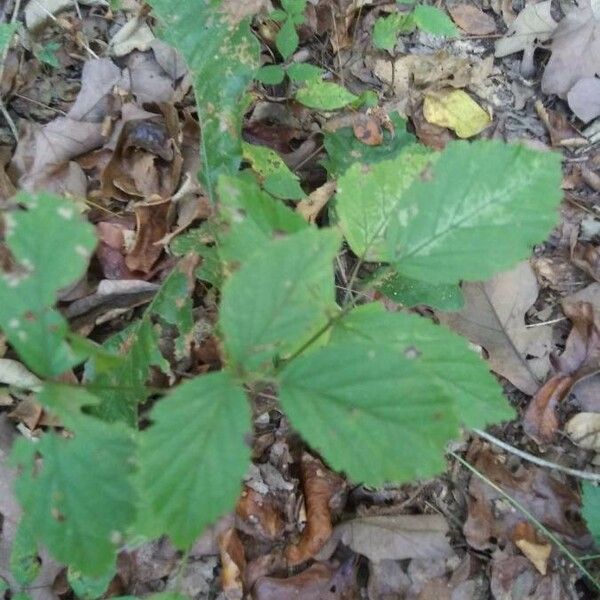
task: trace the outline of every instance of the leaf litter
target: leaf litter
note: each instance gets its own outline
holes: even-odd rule
[[[355,598],[358,592],[357,566],[367,564],[368,584],[361,589],[372,598],[397,597],[470,597],[488,593],[495,598],[516,597],[547,598],[571,592],[569,578],[561,578],[554,546],[478,479],[449,471],[447,480],[392,491],[396,512],[375,497],[375,506],[351,504],[346,482],[298,444],[278,406],[256,396],[253,454],[260,473],[250,472],[236,510],[218,533],[208,531],[180,578],[182,591],[198,598],[222,591],[230,598],[249,592],[256,598]],[[172,238],[208,213],[196,190],[197,152],[186,143],[199,133],[188,93],[191,81],[180,56],[152,36],[143,13],[118,14],[120,29],[102,39],[109,51],[97,59],[76,59],[82,68],[80,91],[62,104],[66,115],[31,123],[31,134],[21,138],[8,173],[7,198],[13,186],[33,190],[49,188],[73,198],[101,233],[93,265],[84,277],[89,293],[61,306],[66,317],[92,340],[118,334],[139,315],[139,307],[148,304],[175,263],[168,250]],[[481,107],[486,117],[471,135],[498,136],[544,144],[543,132],[531,103],[514,110],[511,85],[517,77],[545,71],[537,47],[549,47],[552,53],[542,80],[542,92],[565,96],[573,113],[585,123],[596,117],[594,52],[596,18],[585,1],[555,22],[548,3],[527,3],[513,21],[507,2],[481,10],[465,3],[448,7],[449,14],[466,33],[483,36],[509,30],[496,47],[496,63],[479,42],[467,38],[440,44],[418,31],[401,40],[390,60],[371,47],[370,30],[375,2],[310,2],[300,46],[314,56],[314,34],[326,36],[332,68],[345,76],[353,99],[375,82],[383,98],[410,119],[419,138],[433,147],[444,145],[462,130],[427,117],[426,98],[453,94]],[[542,409],[553,436],[562,429],[584,450],[595,450],[598,408],[593,383],[585,401],[577,405],[577,387],[593,381],[596,357],[595,318],[582,309],[575,313],[544,287],[526,264],[489,282],[462,283],[466,309],[439,319],[466,333],[494,371],[532,399],[522,418],[526,429],[546,385],[555,394]],[[296,209],[310,223],[326,217],[334,185],[323,178],[318,136],[327,131],[327,118],[308,110],[285,110],[268,96],[250,108],[243,132],[278,153],[309,194]],[[578,491],[551,473],[472,444],[467,455],[480,471],[529,508],[540,521],[577,549],[590,550],[590,538],[581,519]],[[163,540],[125,551],[118,561],[122,590],[139,595],[176,588],[178,553]],[[146,322],[157,327],[162,356],[151,357],[153,383],[167,387],[180,372],[199,372],[218,361],[219,349],[203,356],[189,347],[166,350],[168,324],[157,309]],[[193,305],[199,330],[187,332],[190,344],[206,344],[216,320],[214,301],[203,287],[202,303]],[[384,145],[393,136],[371,119],[348,130],[361,153]],[[565,258],[595,278],[594,259],[598,237],[582,242],[575,237]],[[38,435],[39,419],[29,420],[34,410],[21,400],[12,415],[29,435]],[[77,18],[69,4],[47,10],[66,23]],[[594,211],[590,188],[579,179],[575,190]],[[507,49],[524,53],[519,75],[514,72]],[[589,461],[571,450],[564,460],[589,469]],[[597,172],[600,163],[588,146],[582,146],[590,169]],[[50,583],[59,567],[43,561],[41,575]],[[188,263],[186,287],[177,301],[190,297],[192,263]],[[84,25],[95,18],[94,9],[81,2]],[[542,322],[564,317],[562,334]],[[565,118],[565,107],[542,100]],[[560,406],[572,401],[575,412],[562,413]],[[517,435],[512,440],[516,446],[532,443]],[[551,241],[541,252],[560,253]],[[513,392],[515,403],[521,407],[529,402]],[[562,450],[555,436],[545,444]],[[54,73],[60,87],[65,68]],[[180,194],[186,176],[193,185]],[[573,32],[591,32],[584,41]],[[591,287],[587,302],[598,300]],[[486,548],[489,557],[471,551]],[[56,597],[47,591],[34,597]]]

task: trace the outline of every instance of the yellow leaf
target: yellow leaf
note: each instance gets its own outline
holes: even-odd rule
[[[451,129],[461,138],[468,138],[476,135],[485,129],[491,122],[488,113],[482,108],[463,90],[452,90],[450,91],[428,94],[425,98],[423,108],[424,117],[430,123]]]

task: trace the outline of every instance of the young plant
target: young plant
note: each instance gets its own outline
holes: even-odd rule
[[[162,328],[177,329],[176,350],[183,352],[192,335],[191,288],[196,260],[192,254],[181,260],[142,317],[100,348],[69,333],[66,322],[53,307],[58,291],[81,277],[95,242],[92,231],[66,200],[47,195],[18,197],[22,208],[6,215],[7,242],[18,268],[0,276],[0,327],[23,362],[43,380],[38,400],[71,434],[47,433],[38,444],[20,438],[12,458],[22,471],[15,491],[25,511],[13,562],[25,565],[41,543],[78,573],[96,578],[89,584],[96,591],[114,566],[117,549],[129,540],[168,534],[179,549],[189,549],[205,527],[234,506],[251,454],[243,438],[252,428],[246,390],[274,389],[293,426],[331,466],[370,486],[429,477],[443,469],[445,444],[460,433],[460,426],[478,427],[513,416],[498,384],[483,361],[462,338],[420,316],[406,312],[386,312],[378,302],[359,306],[338,301],[333,264],[344,238],[361,262],[384,267],[385,274],[359,283],[369,289],[386,281],[415,282],[417,301],[432,302],[444,289],[458,294],[459,281],[483,279],[527,257],[533,244],[544,239],[556,221],[561,176],[559,155],[496,142],[452,143],[442,152],[432,152],[416,144],[397,118],[397,135],[384,146],[355,153],[350,163],[343,130],[326,138],[329,171],[339,182],[330,227],[317,229],[263,189],[270,174],[258,179],[248,170],[238,171],[245,149],[240,136],[245,87],[252,78],[259,54],[246,20],[239,20],[232,3],[151,1],[166,38],[184,54],[192,70],[202,130],[202,181],[218,208],[214,219],[179,243],[181,253],[190,250],[211,259],[198,274],[221,287],[218,328],[224,359],[224,369],[188,380],[157,399],[149,415],[150,425],[139,431],[138,407],[151,393],[145,386],[152,365],[172,374],[157,345]],[[58,384],[56,378],[87,359],[82,385]],[[217,243],[208,248],[198,241],[208,232]],[[22,568],[19,583],[28,584],[32,573]],[[210,19],[211,28],[197,28],[198,19]],[[260,157],[248,157],[257,171]]]

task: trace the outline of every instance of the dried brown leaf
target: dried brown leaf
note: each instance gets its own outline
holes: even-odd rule
[[[245,486],[236,507],[236,516],[243,522],[245,531],[254,533],[256,535],[265,539],[273,540],[278,538],[283,534],[284,528],[284,524],[280,514],[270,497],[261,494],[252,488]]]
[[[243,585],[243,576],[246,564],[244,548],[235,529],[230,528],[220,537],[219,542],[220,555],[222,568],[221,573],[221,585],[224,593],[227,600],[241,600],[244,594]]]
[[[315,223],[320,211],[324,208],[335,192],[337,183],[336,181],[328,181],[312,192],[304,199],[299,202],[296,206],[296,212],[298,213],[310,223]]]
[[[496,26],[494,18],[473,5],[469,4],[455,4],[448,6],[448,11],[456,24],[465,32],[472,35],[487,35],[496,31]]]

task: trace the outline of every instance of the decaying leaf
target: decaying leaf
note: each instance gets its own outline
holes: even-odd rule
[[[282,517],[269,496],[261,494],[249,486],[245,486],[236,507],[236,515],[241,521],[240,528],[256,537],[270,540],[274,540],[283,534],[284,528]]]
[[[585,243],[576,241],[571,248],[571,262],[579,268],[588,273],[591,277],[597,281],[600,281],[600,247],[589,243]]]
[[[464,90],[443,90],[435,93],[430,93],[425,96],[423,107],[423,113],[426,120],[433,124],[451,129],[456,133],[459,138],[470,138],[484,130],[492,122],[489,116]]]
[[[300,214],[310,223],[315,223],[320,212],[327,204],[335,192],[337,183],[334,181],[327,181],[321,186],[309,194],[305,199],[300,201],[296,206],[296,212]]]
[[[586,123],[600,115],[600,80],[594,77],[586,77],[577,81],[567,93],[567,100],[570,108],[577,117]]]
[[[540,100],[535,102],[535,109],[548,131],[552,146],[559,147],[579,147],[588,145],[588,140],[581,135],[562,113],[546,108]]]
[[[534,71],[533,57],[535,49],[540,43],[549,40],[557,25],[551,15],[551,0],[538,3],[528,3],[513,22],[505,36],[496,42],[495,57],[502,57],[523,51],[523,56],[521,68],[523,75],[530,76]]]
[[[353,128],[356,138],[365,144],[371,146],[377,146],[382,144],[383,140],[383,136],[380,124],[378,120],[371,116],[361,114],[353,123]]]
[[[576,415],[567,422],[565,426],[565,430],[574,443],[583,448],[597,452],[600,452],[600,413],[581,412]]]
[[[439,515],[376,515],[356,518],[336,526],[330,540],[319,554],[319,558],[326,558],[333,553],[340,542],[373,561],[390,560],[401,560],[409,558],[434,559],[452,556],[453,552],[446,536],[448,529],[447,521]]]
[[[528,522],[519,522],[512,531],[513,542],[532,563],[541,574],[545,575],[547,571],[547,564],[553,547],[544,539],[539,536],[533,526]]]
[[[496,25],[494,19],[489,15],[485,13],[477,7],[471,4],[464,4],[453,4],[448,6],[448,10],[454,22],[465,32],[472,35],[485,35],[496,32]]]
[[[289,566],[297,565],[311,558],[317,554],[330,537],[332,530],[332,504],[338,501],[343,488],[343,481],[339,476],[330,471],[317,459],[304,452],[301,463],[301,476],[307,517],[307,521],[299,541],[295,544],[288,546],[284,552]]]
[[[227,600],[241,600],[243,596],[243,576],[246,562],[243,545],[235,529],[230,528],[220,537],[219,541],[220,555],[222,568],[221,573],[221,585],[224,593]]]
[[[553,40],[551,48],[552,54],[544,72],[542,80],[542,91],[546,94],[556,94],[564,99],[570,89],[581,79],[594,77],[600,70],[600,20],[594,13],[590,0],[581,0],[577,5],[573,6],[559,24],[553,35]]]
[[[465,307],[459,311],[451,313],[439,313],[440,321],[485,349],[489,356],[490,368],[510,381],[517,387],[527,394],[535,394],[549,369],[549,354],[551,339],[551,330],[547,327],[525,328],[524,315],[538,297],[538,284],[529,263],[525,262],[508,272],[499,274],[486,283],[465,283],[462,288],[465,299]]]

